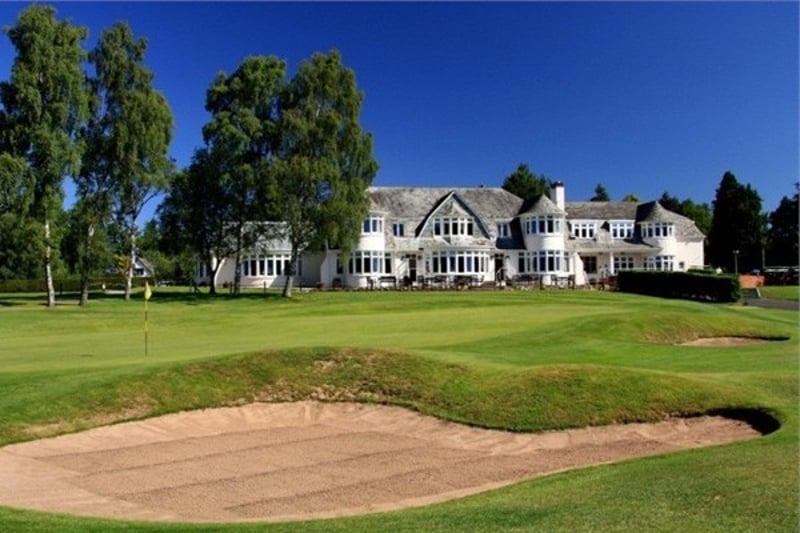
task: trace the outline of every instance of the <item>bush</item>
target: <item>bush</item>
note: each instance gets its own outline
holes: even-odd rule
[[[46,281],[43,279],[34,279],[32,280],[0,280],[0,293],[46,293]],[[103,288],[110,290],[123,290],[125,286],[125,279],[117,275],[92,277],[89,284],[90,290],[100,290]],[[53,280],[55,292],[60,294],[80,291],[80,282],[79,278],[73,277],[68,278],[56,278]],[[146,280],[153,286],[153,279],[134,277],[132,280],[132,288],[143,288]]]
[[[721,302],[734,302],[739,300],[741,294],[739,281],[737,276],[687,272],[626,271],[619,271],[618,276],[618,291],[668,298],[677,298],[702,301]]]

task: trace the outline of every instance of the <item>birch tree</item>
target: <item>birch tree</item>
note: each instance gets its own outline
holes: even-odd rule
[[[171,111],[165,97],[152,86],[153,74],[144,64],[144,56],[147,44],[143,38],[136,38],[126,23],[117,23],[101,34],[97,47],[90,54],[90,61],[94,65],[95,75],[91,82],[94,106],[91,127],[86,138],[95,156],[90,171],[98,181],[105,180],[108,184],[113,212],[125,235],[125,252],[129,259],[126,275],[125,299],[130,299],[134,264],[136,257],[136,238],[139,218],[145,205],[168,186],[172,168],[167,152],[171,139],[173,123]]]
[[[281,141],[277,154],[276,204],[280,210],[280,220],[285,223],[285,235],[292,248],[283,296],[290,297],[298,259],[303,252],[310,249],[322,250],[328,245],[336,246],[346,254],[358,238],[362,221],[368,211],[367,188],[372,182],[379,166],[373,156],[373,144],[371,135],[362,131],[360,124],[360,114],[363,95],[358,89],[354,72],[343,65],[340,54],[334,51],[327,54],[317,53],[301,64],[295,76],[288,84],[280,103],[281,120],[279,125]]]
[[[16,25],[5,30],[16,51],[9,82],[0,84],[0,99],[3,105],[2,130],[4,150],[20,159],[30,174],[30,213],[41,222],[43,245],[43,263],[47,289],[47,306],[55,307],[55,291],[53,281],[53,250],[58,248],[56,233],[52,226],[63,202],[63,181],[67,177],[78,173],[82,147],[76,140],[76,134],[86,116],[87,100],[83,73],[81,66],[85,53],[81,44],[86,37],[86,28],[73,26],[69,21],[57,20],[55,9],[49,6],[34,5],[22,11],[18,18]]]

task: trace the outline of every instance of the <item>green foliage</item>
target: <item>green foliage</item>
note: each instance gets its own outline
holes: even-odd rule
[[[203,127],[203,135],[206,145],[204,152],[194,159],[190,177],[209,180],[219,197],[200,199],[218,219],[213,234],[216,238],[211,252],[217,257],[233,257],[237,265],[243,250],[252,247],[263,233],[258,221],[274,220],[274,172],[273,163],[278,132],[275,103],[283,84],[286,67],[284,62],[274,57],[254,56],[245,59],[232,75],[220,73],[207,91],[206,108],[212,119]],[[234,281],[234,293],[239,294],[240,274],[237,268]]]
[[[711,228],[712,214],[710,207],[705,203],[699,204],[687,198],[682,201],[665,191],[658,201],[664,208],[686,217],[692,220],[701,232],[708,235]]]
[[[506,177],[503,183],[502,188],[512,193],[521,198],[526,202],[533,202],[539,198],[542,194],[546,194],[551,180],[543,176],[539,176],[533,173],[525,163],[520,163],[515,171]]]
[[[626,195],[622,198],[623,203],[624,202],[629,202],[638,203],[640,202],[640,198],[636,194],[630,193]]]
[[[765,221],[761,212],[762,207],[761,200],[756,190],[749,185],[741,185],[731,172],[726,172],[719,185],[713,205],[713,219],[709,234],[709,259],[712,264],[733,272],[738,261],[738,272],[744,272],[761,267],[761,252],[764,240]]]
[[[84,138],[88,148],[87,170],[82,174],[84,181],[91,183],[86,188],[86,197],[96,218],[101,219],[105,213],[105,203],[108,196],[115,216],[126,237],[125,253],[133,258],[136,252],[135,240],[138,230],[138,218],[147,202],[168,185],[172,166],[167,156],[173,125],[172,114],[164,96],[152,87],[153,73],[143,65],[146,46],[145,39],[136,39],[126,23],[116,23],[110,29],[103,31],[96,47],[89,56],[96,73],[90,84],[92,92],[92,116]],[[129,269],[127,278],[126,299],[130,297],[130,285],[133,273]]]
[[[723,302],[737,302],[741,294],[738,277],[692,272],[619,271],[618,276],[618,289],[623,292],[668,298],[678,298],[702,301]]]
[[[589,201],[596,202],[605,202],[610,201],[610,197],[604,185],[600,183],[598,183],[594,191],[594,196]]]
[[[307,249],[321,250],[328,246],[337,247],[346,255],[360,234],[360,225],[368,210],[368,200],[365,193],[377,173],[378,165],[373,156],[373,143],[371,135],[362,131],[359,120],[363,96],[357,86],[354,72],[342,64],[340,53],[333,51],[327,54],[317,53],[300,65],[296,74],[286,87],[280,102],[280,144],[276,166],[277,177],[275,195],[279,217],[286,225],[285,235],[292,249],[284,296],[291,296],[292,278],[299,255]]]
[[[781,200],[779,205],[769,216],[769,229],[767,235],[767,260],[770,265],[797,265],[800,257],[800,249],[797,244],[800,237],[800,229],[797,224],[800,219],[798,207],[800,203],[800,195],[796,192],[792,198],[784,196]]]
[[[55,9],[49,6],[32,5],[21,12],[16,25],[5,30],[16,51],[10,81],[0,84],[0,100],[3,104],[2,123],[2,149],[18,159],[15,165],[24,164],[24,173],[16,169],[14,174],[24,177],[27,186],[22,188],[29,197],[25,202],[30,208],[30,216],[41,223],[43,239],[34,240],[42,243],[42,261],[45,271],[49,306],[55,306],[55,290],[52,283],[53,258],[52,251],[58,249],[58,232],[51,224],[57,218],[63,198],[63,181],[66,176],[76,174],[80,166],[81,145],[74,139],[87,113],[87,100],[81,63],[86,55],[80,44],[86,37],[86,28],[72,26],[68,21],[57,21]],[[7,174],[9,159],[6,155],[3,174]],[[17,213],[18,218],[29,214]]]

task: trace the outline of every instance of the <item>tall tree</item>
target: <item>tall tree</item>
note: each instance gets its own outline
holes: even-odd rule
[[[604,185],[600,183],[598,183],[594,191],[594,196],[589,201],[596,202],[606,202],[610,201],[610,197]]]
[[[226,210],[223,217],[224,243],[235,260],[234,294],[239,294],[241,272],[239,267],[242,250],[253,246],[266,227],[259,222],[272,218],[271,185],[274,178],[273,169],[274,149],[277,137],[277,100],[284,83],[286,63],[274,57],[255,56],[246,58],[236,71],[230,76],[220,73],[207,92],[206,107],[213,117],[202,129],[208,154],[195,163],[205,165],[204,177],[217,178],[219,191],[226,201]]]
[[[709,243],[710,259],[714,265],[723,267],[732,272],[736,267],[740,272],[760,267],[761,253],[764,240],[764,232],[765,220],[761,212],[761,199],[756,190],[749,185],[741,185],[731,172],[725,172],[717,190],[713,206],[713,218],[709,234]]]
[[[291,297],[293,279],[299,255],[308,249],[324,249],[327,244],[337,246],[346,254],[359,237],[361,222],[368,212],[367,188],[372,182],[379,166],[373,156],[372,135],[363,131],[360,124],[360,113],[363,94],[358,90],[354,72],[343,65],[340,54],[333,51],[327,54],[317,53],[300,65],[296,74],[287,86],[280,103],[280,127],[281,139],[276,163],[277,177],[275,192],[281,220],[285,223],[285,236],[291,246],[290,261],[283,296]]]
[[[66,176],[77,174],[82,149],[74,137],[86,114],[86,94],[81,63],[86,56],[81,44],[86,37],[86,28],[73,26],[67,21],[57,21],[54,7],[34,5],[21,12],[15,26],[5,30],[16,51],[10,81],[0,84],[0,99],[3,105],[3,147],[22,159],[31,177],[31,212],[42,224],[43,248],[43,263],[47,287],[47,307],[55,307],[55,291],[53,283],[53,250],[57,248],[57,234],[51,226],[61,208],[63,197],[63,182]]]
[[[549,180],[543,176],[538,176],[531,171],[527,164],[521,162],[515,171],[506,177],[503,183],[502,188],[514,194],[527,202],[533,202],[540,196],[546,193],[549,185]]]
[[[126,236],[125,251],[129,258],[126,280],[125,299],[130,298],[133,267],[136,255],[136,237],[138,230],[138,219],[145,205],[157,194],[167,187],[171,173],[171,163],[167,156],[173,124],[171,111],[164,96],[152,87],[153,74],[143,63],[147,43],[143,38],[136,39],[126,23],[118,23],[102,33],[96,48],[89,54],[97,75],[91,80],[94,101],[94,118],[86,139],[98,156],[92,159],[92,172],[102,176],[109,184],[114,213]]]
[[[791,198],[784,196],[775,210],[769,216],[769,228],[767,236],[767,256],[771,265],[796,266],[799,259],[798,255],[800,252],[798,248],[799,230],[798,225],[800,196],[796,192]]]
[[[168,194],[158,209],[158,214],[162,227],[166,249],[177,255],[187,248],[192,250],[197,259],[205,266],[209,279],[209,294],[216,294],[215,280],[217,271],[221,265],[220,259],[234,255],[236,240],[230,237],[229,215],[230,207],[223,184],[217,171],[218,166],[212,162],[207,148],[195,151],[192,162],[187,170],[176,175],[171,184]]]

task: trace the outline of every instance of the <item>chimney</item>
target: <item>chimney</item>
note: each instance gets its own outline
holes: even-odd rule
[[[560,181],[555,181],[552,185],[549,196],[552,201],[561,209],[564,210],[565,208],[565,190],[564,183]]]

